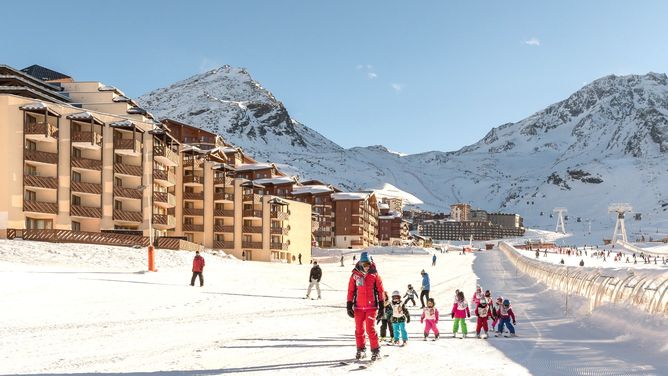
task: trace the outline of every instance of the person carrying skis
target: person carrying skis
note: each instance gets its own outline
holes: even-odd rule
[[[193,272],[190,285],[194,286],[195,281],[196,277],[199,277],[200,287],[204,286],[203,285],[203,269],[205,265],[205,259],[201,256],[199,251],[196,251],[196,254],[193,260],[192,272]]]
[[[516,325],[515,315],[508,299],[504,299],[503,303],[497,311],[498,319],[499,321],[497,333],[494,335],[497,337],[503,333],[503,329],[504,325],[507,327],[510,333],[510,337],[515,337],[515,330],[513,325]],[[511,317],[512,319],[512,325],[511,322]]]
[[[315,284],[318,295],[317,299],[321,299],[321,291],[319,285],[322,275],[322,271],[316,260],[312,260],[313,265],[310,272],[309,279],[309,285],[307,290],[306,299],[308,299],[310,295],[312,289]]]
[[[377,271],[375,264],[371,263],[367,252],[362,252],[359,260],[356,264],[352,272],[349,282],[347,296],[347,312],[350,317],[355,319],[355,333],[357,349],[356,359],[360,359],[366,355],[365,340],[365,330],[369,339],[372,355],[371,360],[378,360],[380,347],[377,334],[375,330],[374,321],[377,309],[381,303],[381,296],[383,296],[383,287],[382,280]]]
[[[406,329],[405,324],[410,322],[410,315],[407,309],[401,300],[401,296],[399,291],[395,290],[392,294],[392,321],[394,336],[394,344],[399,346],[399,336],[401,335],[402,342],[400,346],[406,345],[408,338]]]
[[[460,323],[462,327],[462,334],[463,334],[461,338],[465,338],[467,334],[467,330],[466,317],[470,317],[470,313],[469,309],[468,304],[465,299],[463,292],[460,291],[458,294],[457,300],[454,304],[451,312],[451,316],[454,320],[453,327],[453,339],[457,333]]]
[[[420,295],[421,307],[423,310],[425,307],[425,303],[423,299],[425,297],[429,300],[430,282],[429,275],[423,270],[421,271],[422,281],[421,291]]]
[[[483,298],[479,303],[475,310],[475,314],[477,317],[476,334],[477,338],[481,338],[480,333],[482,328],[484,330],[484,334],[482,338],[488,338],[488,320],[492,315],[492,309],[488,304],[487,299]]]
[[[409,300],[413,303],[413,307],[417,306],[416,305],[414,298],[418,298],[418,294],[417,293],[413,288],[411,284],[408,284],[406,294],[404,295],[405,301],[404,300],[404,305],[406,305]]]
[[[393,327],[391,320],[392,316],[392,307],[390,298],[388,295],[387,291],[383,291],[383,301],[376,317],[376,324],[381,324],[380,331],[380,340],[381,342],[385,341],[388,328],[389,328],[389,341],[391,342],[394,336]]]
[[[420,322],[422,323],[425,322],[424,336],[424,340],[426,341],[430,331],[433,331],[434,335],[434,340],[438,339],[439,335],[439,331],[437,325],[439,318],[439,314],[438,309],[435,308],[435,302],[433,298],[427,299],[427,307],[423,309]]]

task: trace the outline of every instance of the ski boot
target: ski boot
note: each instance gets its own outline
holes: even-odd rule
[[[376,361],[380,357],[379,353],[380,349],[378,348],[371,350],[371,361]]]
[[[428,335],[429,334],[424,334],[424,341],[427,341]]]
[[[385,342],[386,340],[386,338],[384,337],[380,337],[380,342]]]
[[[479,339],[481,339],[481,335],[479,334],[480,333],[476,334],[476,337]]]
[[[434,341],[438,340],[439,336],[439,334],[435,334],[435,336],[433,340]]]
[[[366,357],[366,349],[364,348],[358,348],[357,351],[355,358],[357,360],[358,360],[362,359]]]

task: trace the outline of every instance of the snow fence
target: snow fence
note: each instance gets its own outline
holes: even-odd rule
[[[550,264],[530,259],[521,255],[514,247],[507,243],[501,241],[498,246],[520,271],[544,283],[551,288],[563,291],[567,294],[577,294],[588,299],[590,312],[595,308],[607,303],[622,305],[626,307],[634,306],[651,314],[658,314],[668,317],[668,272],[661,270],[620,270],[604,268],[594,268],[566,266]]]

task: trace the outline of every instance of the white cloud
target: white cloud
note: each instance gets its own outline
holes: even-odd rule
[[[541,43],[539,39],[535,37],[533,37],[528,40],[525,40],[523,43],[530,46],[536,46],[536,47],[541,45]]]
[[[390,85],[394,91],[398,93],[402,91],[404,86],[403,84],[395,83],[390,84]]]
[[[356,67],[357,70],[362,70],[360,69],[364,68],[364,65],[358,64]]]
[[[367,72],[367,75],[369,79],[375,79],[379,76],[377,74],[373,72],[369,72],[368,74]]]

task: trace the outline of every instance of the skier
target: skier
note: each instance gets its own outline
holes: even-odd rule
[[[492,309],[488,305],[487,300],[483,298],[479,303],[475,310],[475,314],[477,317],[476,334],[477,338],[481,338],[480,333],[483,328],[484,330],[484,334],[482,338],[488,338],[488,320],[492,315]]]
[[[341,255],[340,262],[340,266],[343,267],[344,265],[344,257],[345,256]]]
[[[435,266],[437,257],[436,258],[436,254],[434,254],[432,258],[432,266]]]
[[[406,294],[404,295],[405,301],[404,300],[404,305],[406,305],[409,300],[413,303],[413,307],[417,306],[416,305],[414,298],[418,298],[418,294],[417,293],[413,288],[411,284],[408,284]]]
[[[472,304],[473,310],[475,310],[480,301],[484,298],[484,294],[483,293],[480,285],[477,285],[475,292],[473,294],[472,300]]]
[[[504,325],[507,327],[510,333],[510,337],[515,337],[515,330],[513,325],[516,325],[515,315],[508,299],[504,299],[502,304],[497,312],[499,322],[497,332],[495,335],[497,337],[503,333],[503,329]],[[511,323],[511,317],[512,319],[512,326]]]
[[[499,312],[504,300],[503,297],[499,296],[498,298],[497,296],[496,302],[492,308],[493,312],[492,311],[493,316],[492,321],[492,327],[493,329],[497,327],[497,324],[499,320]]]
[[[306,299],[308,299],[310,295],[311,290],[315,284],[318,295],[317,299],[321,299],[321,291],[319,285],[322,275],[322,271],[318,264],[316,260],[313,260],[312,263],[313,265],[310,272],[309,279],[309,285],[307,290]]]
[[[392,307],[390,298],[388,295],[387,291],[383,291],[383,301],[381,307],[378,311],[376,318],[376,324],[381,324],[380,334],[381,338],[380,339],[381,342],[385,341],[386,337],[387,330],[389,327],[389,337],[391,342],[394,336],[393,327],[391,320],[392,316]]]
[[[401,335],[402,342],[400,346],[406,345],[408,338],[405,326],[405,324],[410,322],[410,315],[407,309],[401,300],[401,296],[399,292],[395,290],[392,294],[392,321],[394,336],[394,344],[399,346],[399,336]]]
[[[379,346],[378,337],[373,322],[383,291],[382,279],[377,272],[376,266],[370,262],[369,257],[367,252],[361,252],[360,259],[356,264],[353,270],[349,281],[347,297],[347,312],[350,317],[355,319],[355,333],[357,349],[356,359],[360,359],[366,355],[365,340],[364,331],[368,334],[372,355],[371,360],[376,360],[379,356]]]
[[[190,285],[194,286],[195,281],[196,277],[199,277],[200,287],[204,286],[203,285],[203,269],[205,265],[205,259],[201,256],[199,251],[196,251],[196,254],[193,260],[192,272],[193,272]]]
[[[425,322],[424,336],[424,340],[426,341],[430,331],[434,331],[434,340],[438,339],[439,335],[439,331],[437,325],[439,318],[439,314],[438,309],[435,308],[435,302],[433,298],[427,299],[427,307],[423,309],[420,322],[422,323]]]
[[[461,322],[463,336],[460,338],[465,338],[467,334],[466,316],[470,318],[470,313],[469,308],[464,296],[463,292],[460,291],[458,294],[457,301],[453,305],[450,317],[454,319],[453,330],[453,338],[456,337],[457,331]]]
[[[430,281],[428,273],[426,273],[423,268],[421,272],[422,278],[422,283],[420,296],[421,306],[422,309],[425,308],[425,303],[423,299],[426,295],[426,299],[429,299]]]

